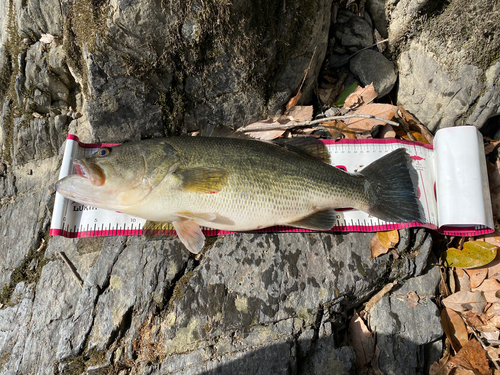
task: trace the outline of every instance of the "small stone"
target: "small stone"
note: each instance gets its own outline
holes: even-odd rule
[[[397,76],[394,64],[386,58],[380,52],[373,50],[364,50],[352,58],[350,64],[350,71],[359,78],[361,84],[365,86],[373,83],[375,90],[378,94],[379,98],[384,96],[392,90],[397,79]]]

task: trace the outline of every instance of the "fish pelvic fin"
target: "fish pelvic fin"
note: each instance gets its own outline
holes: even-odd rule
[[[425,222],[425,217],[422,205],[417,197],[418,177],[416,170],[411,165],[411,160],[405,148],[400,148],[386,155],[370,164],[359,173],[366,178],[365,187],[365,191],[367,195],[369,208],[366,211],[370,214],[385,221],[392,222]]]
[[[206,167],[200,167],[198,168],[192,168],[179,171],[175,173],[181,178],[179,189],[189,192],[207,194],[218,193],[226,184],[230,174],[225,170],[220,168]]]
[[[185,219],[181,219],[172,223],[176,231],[179,238],[189,251],[194,254],[198,254],[202,249],[205,243],[205,237],[201,230],[200,226],[192,220]]]
[[[335,210],[331,209],[329,210],[317,211],[297,221],[286,224],[294,227],[313,230],[330,230],[334,225],[337,219],[337,214]]]

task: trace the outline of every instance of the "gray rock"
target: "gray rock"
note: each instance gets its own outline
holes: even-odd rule
[[[363,48],[368,47],[373,44],[373,32],[371,27],[366,20],[345,9],[343,9],[338,12],[337,22],[333,26],[333,33],[336,43],[336,53],[340,54],[349,53],[351,54]]]
[[[445,127],[468,124],[474,125],[479,128],[491,117],[499,114],[498,80],[496,79],[499,68],[497,52],[500,45],[500,30],[492,26],[500,23],[500,10],[489,2],[457,0],[449,3],[411,2],[426,7],[422,12],[427,12],[426,16],[412,22],[422,22],[413,32],[399,43],[393,42],[392,47],[403,51],[399,57],[399,69],[400,75],[398,101],[432,131]],[[405,20],[393,18],[391,28],[399,22]],[[409,1],[402,1],[397,4],[397,8],[405,5]],[[485,29],[492,30],[486,38],[484,33]]]
[[[367,9],[376,28],[383,38],[387,38],[388,34],[388,21],[386,11],[386,0],[367,0],[366,5],[366,9]]]
[[[394,64],[378,51],[370,50],[365,50],[353,57],[350,62],[350,69],[354,75],[358,77],[362,85],[365,86],[373,83],[375,90],[378,94],[379,98],[388,94],[392,89],[397,79],[397,76]]]
[[[35,106],[35,111],[42,114],[50,112],[49,111],[49,110],[51,102],[51,97],[49,93],[45,92],[43,92],[37,88],[36,90],[35,88],[33,95],[33,99]]]
[[[421,43],[412,43],[409,50],[400,55],[399,64],[400,68],[399,75],[398,103],[402,105],[432,131],[464,123],[464,117],[474,103],[478,102],[483,84],[480,79],[482,74],[481,69],[473,65],[461,64],[457,66],[458,72],[453,74],[446,72],[445,68],[436,60],[434,53],[430,51]],[[491,113],[498,104],[490,101],[489,107],[480,108],[476,107],[475,118],[480,119],[481,109],[486,109],[486,113]],[[490,81],[486,86],[494,87],[494,81]],[[492,99],[492,93],[488,90],[487,97]],[[477,126],[481,126],[481,123],[473,123]]]
[[[398,43],[415,25],[415,24],[419,19],[420,13],[430,2],[430,0],[390,0],[387,4],[390,16],[389,29],[389,44],[393,46],[398,44]],[[377,5],[377,12],[373,13],[381,13],[381,7]]]
[[[379,358],[379,368],[385,374],[423,374],[425,345],[438,340],[443,334],[439,310],[432,300],[440,279],[439,267],[433,267],[424,275],[413,278],[404,283],[402,287],[393,292],[388,296],[383,297],[370,311],[369,323],[371,330],[377,332],[377,345],[381,351]],[[407,293],[416,292],[419,297],[419,304],[414,307],[409,307]],[[434,358],[437,353],[433,353]]]

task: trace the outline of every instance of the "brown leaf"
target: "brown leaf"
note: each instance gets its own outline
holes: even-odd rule
[[[474,339],[472,339],[464,345],[454,358],[451,359],[449,363],[457,367],[461,367],[465,369],[473,371],[475,375],[490,375],[491,373],[488,360],[486,356],[486,351],[482,347],[480,343]]]
[[[386,254],[389,250],[389,248],[383,245],[380,240],[377,234],[375,235],[374,235],[370,243],[371,259],[375,258],[381,255]]]
[[[348,96],[345,100],[343,108],[353,109],[359,107],[364,104],[368,104],[372,102],[378,95],[375,91],[373,84],[362,87],[358,86],[355,91]]]
[[[409,292],[407,296],[408,300],[407,308],[413,308],[419,305],[419,298],[418,294],[414,291],[410,292]]]
[[[460,315],[453,310],[448,308],[441,310],[441,320],[443,329],[453,348],[457,352],[468,342],[468,338],[467,329]]]
[[[481,314],[483,311],[487,303],[482,291],[478,291],[476,292],[460,291],[449,296],[442,301],[444,305],[448,308],[452,309],[459,312],[464,311],[470,311]]]
[[[334,121],[330,121],[322,123],[320,124],[323,126],[329,131],[333,139],[337,140],[338,139],[343,135],[347,138],[353,139],[356,138],[355,132],[342,122],[341,121],[333,120]]]
[[[449,344],[447,343],[446,349],[442,357],[439,361],[432,364],[429,369],[429,375],[447,375],[450,373],[451,369],[447,364],[449,361],[450,357]]]
[[[387,231],[377,232],[377,236],[379,239],[382,245],[388,248],[392,248],[396,246],[399,241],[399,234],[398,230],[393,230],[391,231]]]
[[[432,133],[409,113],[406,111],[402,105],[398,105],[398,114],[403,121],[408,124],[411,130],[416,131],[422,134],[426,139],[428,144],[433,144],[433,139],[434,137]]]
[[[492,279],[487,279],[483,281],[483,282],[479,287],[471,289],[473,290],[471,291],[483,291],[486,301],[491,303],[500,302],[500,298],[497,297],[496,294],[500,289],[500,283],[498,280]]]
[[[485,316],[489,319],[490,319],[495,316],[500,316],[500,303],[493,303],[491,306],[486,309]]]
[[[488,272],[487,268],[481,267],[482,268],[465,269],[465,272],[469,275],[470,279],[470,287],[472,288],[476,288],[483,282],[486,277],[488,273]]]
[[[302,94],[301,95],[300,89],[299,91],[295,96],[290,99],[286,106],[286,112],[287,112],[293,107],[297,104],[300,99]]]
[[[460,268],[456,268],[455,271],[456,277],[457,279],[458,291],[471,291],[470,280],[469,276],[468,275],[465,271],[465,270]]]
[[[295,106],[291,108],[288,112],[288,116],[293,120],[297,122],[311,121],[313,114],[313,107],[312,105],[310,106]]]
[[[484,146],[485,152],[486,155],[492,152],[499,143],[499,141],[493,141],[495,140],[491,141]]]
[[[375,341],[374,334],[370,332],[361,317],[354,310],[354,314],[349,324],[349,345],[354,348],[356,355],[356,368],[360,369],[366,366],[366,364],[370,363],[375,353]]]
[[[279,137],[285,133],[286,129],[280,129],[278,128],[281,124],[277,122],[272,119],[267,119],[267,120],[256,122],[248,125],[244,127],[238,129],[238,132],[243,132],[249,136],[253,138],[264,140],[272,140]],[[263,128],[267,128],[270,130],[263,130]]]
[[[363,105],[361,106],[353,112],[348,113],[348,115],[370,115],[378,117],[389,120],[392,120],[397,110],[397,107],[389,104],[372,103],[372,104]],[[358,131],[369,131],[376,125],[383,125],[387,122],[369,118],[348,118],[343,121],[352,129]]]
[[[385,124],[381,129],[378,134],[379,137],[385,139],[391,139],[396,137],[396,133],[393,128],[392,125],[388,124]]]

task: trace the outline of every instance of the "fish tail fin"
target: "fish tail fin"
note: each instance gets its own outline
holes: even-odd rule
[[[425,217],[422,206],[417,196],[418,176],[415,169],[411,167],[411,159],[404,148],[400,148],[386,155],[370,164],[360,172],[366,179],[368,183],[367,193],[369,200],[369,208],[367,212],[376,217],[389,222],[425,222]]]

